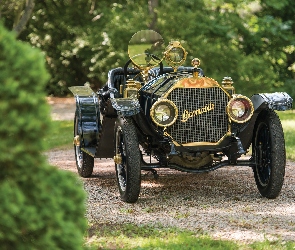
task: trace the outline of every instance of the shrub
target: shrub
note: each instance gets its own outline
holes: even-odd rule
[[[40,51],[16,40],[14,34],[4,29],[0,22],[0,112],[1,116],[0,129],[0,217],[0,245],[2,249],[82,249],[83,241],[83,235],[86,229],[85,208],[85,195],[77,178],[71,173],[61,171],[54,167],[48,165],[42,152],[45,148],[42,139],[47,132],[50,126],[49,108],[46,102],[44,90],[48,77],[44,64],[44,59]]]

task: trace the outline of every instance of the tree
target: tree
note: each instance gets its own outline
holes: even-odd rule
[[[138,0],[113,0],[109,1],[79,0],[75,1],[41,0],[36,2],[33,14],[25,30],[21,34],[18,38],[29,42],[33,46],[41,48],[46,55],[48,69],[51,75],[50,81],[47,85],[47,93],[57,95],[67,95],[69,86],[89,83],[94,90],[102,86],[107,79],[107,73],[109,69],[123,65],[128,60],[127,49],[127,44],[132,35],[139,30],[151,28],[162,34],[167,43],[172,39],[181,39],[189,53],[187,65],[194,56],[200,57],[204,69],[207,75],[221,81],[223,76],[230,75],[234,80],[237,91],[250,95],[256,92],[290,90],[295,98],[295,91],[292,87],[294,83],[294,6],[292,0],[283,0],[279,2],[268,0],[253,1],[249,0],[229,0],[225,2],[220,0],[213,1],[207,0]],[[5,15],[6,26],[12,25],[11,12]]]
[[[0,107],[0,112],[3,117],[0,124],[0,135],[2,139],[0,146],[0,214],[0,245],[2,249],[82,249],[84,233],[87,225],[84,217],[85,211],[85,194],[77,178],[72,174],[48,165],[42,152],[44,148],[43,138],[50,130],[50,123],[49,108],[46,102],[44,88],[49,76],[45,68],[45,61],[42,54],[38,49],[34,49],[29,45],[16,40],[14,34],[4,29],[0,23]]]
[[[69,93],[68,86],[81,85],[88,82],[94,90],[100,87],[107,81],[107,73],[110,68],[120,66],[128,60],[127,45],[130,38],[134,33],[140,29],[147,29],[150,18],[148,15],[148,10],[147,6],[143,0],[139,1],[130,0],[126,1],[104,1],[96,2],[92,0],[77,0],[74,5],[71,1],[57,1],[59,0],[47,1],[36,1],[34,13],[27,30],[23,32],[20,38],[29,42],[34,46],[42,49],[46,54],[46,60],[51,77],[47,86],[47,90],[48,94],[59,95],[65,95]]]
[[[157,9],[159,5],[159,1],[157,0],[148,0],[148,5],[149,13],[152,18],[152,20],[150,24],[149,25],[149,29],[156,30],[157,18],[158,18],[156,10]]]
[[[295,80],[295,22],[294,18],[295,14],[295,9],[294,2],[290,0],[275,1],[271,0],[261,0],[261,8],[254,13],[257,18],[255,23],[257,36],[259,36],[263,42],[261,47],[260,54],[264,53],[268,53],[268,59],[271,63],[275,71],[283,89],[287,91],[295,98],[295,92],[294,88]]]
[[[158,28],[168,42],[172,38],[181,40],[184,46],[189,51],[186,64],[189,65],[192,58],[197,57],[201,59],[201,66],[204,70],[206,75],[215,79],[221,83],[223,76],[232,76],[237,92],[249,95],[259,92],[271,91],[275,90],[273,79],[277,77],[272,68],[272,64],[268,61],[266,55],[262,56],[255,53],[247,53],[247,47],[251,43],[255,44],[256,37],[247,28],[247,18],[243,18],[239,10],[245,10],[248,3],[239,1],[231,1],[231,3],[225,3],[222,1],[213,1],[200,0],[194,1],[190,0],[186,0],[180,6],[179,1],[163,1],[158,11]],[[177,12],[173,11],[177,8]]]
[[[2,15],[2,13],[13,17],[13,20],[12,31],[13,29],[18,37],[20,34],[24,29],[30,18],[34,8],[35,3],[34,0],[24,0],[20,1],[16,0],[9,1],[5,0],[0,0],[0,7],[1,5],[0,12],[0,19]]]

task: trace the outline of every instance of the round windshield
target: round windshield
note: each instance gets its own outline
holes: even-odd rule
[[[161,35],[156,32],[152,30],[141,30],[133,35],[129,43],[128,49],[128,53],[130,58],[135,65],[141,69],[146,68],[153,67],[157,65],[162,61],[164,56],[163,52],[165,48],[164,40]]]

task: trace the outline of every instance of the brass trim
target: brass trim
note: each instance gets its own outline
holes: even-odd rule
[[[131,87],[135,88],[140,89],[142,86],[140,82],[135,80],[128,80],[126,81],[126,85],[127,87]]]
[[[232,95],[235,94],[235,86],[234,88],[233,83],[234,83],[231,77],[224,77],[222,81],[221,87],[227,91],[230,91]]]
[[[187,77],[189,78],[184,78],[179,81],[167,91],[163,97],[163,98],[167,98],[171,92],[177,88],[210,88],[217,87],[223,90],[224,93],[228,96],[231,101],[232,97],[217,81],[212,78],[206,77]],[[171,138],[175,146],[218,146],[226,137],[230,137],[232,135],[231,130],[231,120],[228,114],[228,131],[223,135],[225,136],[221,137],[219,141],[214,143],[208,142],[193,142],[184,144],[180,144],[174,140],[172,136],[171,136],[166,132],[165,131],[165,135]]]
[[[227,133],[221,138],[220,139],[219,141],[214,143],[210,142],[194,142],[182,144],[180,144],[171,137],[170,134],[168,134],[165,130],[164,134],[172,139],[174,145],[177,146],[218,146],[226,137],[230,137],[232,135],[231,131],[231,127],[229,123],[229,128]]]
[[[182,119],[179,121],[183,122],[187,122],[188,120],[189,119],[195,116],[202,115],[200,114],[206,113],[212,110],[214,110],[214,104],[212,103],[209,104],[203,107],[192,111],[184,110],[184,111],[182,115]]]
[[[167,91],[163,97],[163,98],[167,98],[167,97],[174,89],[179,88],[205,88],[218,87],[222,89],[223,89],[216,80],[213,79],[208,77],[187,77],[189,78],[184,78],[179,81]],[[224,92],[230,97],[231,97],[225,90]]]
[[[126,87],[124,90],[123,97],[124,98],[132,98],[137,99],[138,97],[138,90],[142,87],[141,83],[135,80],[127,80]],[[121,88],[120,87],[120,92],[122,92]]]
[[[120,154],[116,154],[118,155],[115,155],[113,159],[114,159],[115,164],[119,165],[122,164],[122,158]]]
[[[80,136],[78,135],[76,135],[73,140],[73,144],[76,146],[80,146]]]
[[[253,115],[254,111],[254,106],[251,100],[247,97],[240,94],[235,94],[232,99],[228,102],[226,109],[226,111],[230,120],[237,123],[244,123],[250,120]],[[247,118],[247,119],[240,121],[242,120],[238,120],[230,116],[230,113],[229,109],[230,103],[234,101],[235,100],[237,99],[244,99],[248,101],[250,105],[250,114]]]
[[[224,77],[222,81],[223,88],[224,87],[231,87],[232,86],[234,82],[233,82],[232,78],[227,76],[228,77]]]
[[[161,127],[167,127],[172,125],[173,124],[174,124],[178,117],[178,109],[176,105],[170,100],[166,99],[159,99],[153,104],[150,110],[150,115],[152,119],[155,124]],[[164,125],[160,123],[155,119],[155,114],[154,116],[155,110],[155,108],[160,104],[162,104],[163,102],[163,104],[168,103],[173,107],[175,114],[174,118],[173,119],[170,123]]]
[[[201,62],[199,58],[193,58],[191,62],[192,66],[194,67],[193,76],[194,78],[198,78],[199,77],[199,73],[198,68],[200,66]]]
[[[194,68],[198,68],[200,66],[201,62],[199,58],[193,58],[191,62],[191,63]]]
[[[164,53],[164,58],[165,56],[166,62],[175,70],[173,71],[177,71],[177,68],[185,62],[187,55],[188,54],[184,47],[183,47],[179,41],[171,41],[167,47]],[[176,52],[175,59],[171,58],[173,57],[172,54],[174,53],[173,50],[177,50],[178,49],[182,50],[183,55],[182,56],[182,57],[176,59],[176,57],[180,56]]]
[[[95,154],[94,154],[86,148],[81,148],[81,150],[85,152],[95,158]]]

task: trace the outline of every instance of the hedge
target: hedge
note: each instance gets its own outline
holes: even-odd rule
[[[60,170],[48,164],[43,152],[45,148],[43,137],[49,130],[51,122],[49,112],[49,108],[45,98],[45,86],[50,76],[46,73],[44,55],[37,49],[32,48],[27,44],[17,41],[13,33],[5,29],[0,22],[0,112],[1,116],[0,129],[0,230],[0,245],[2,249],[83,249],[83,236],[87,226],[85,216],[85,193],[80,182],[74,174]]]

